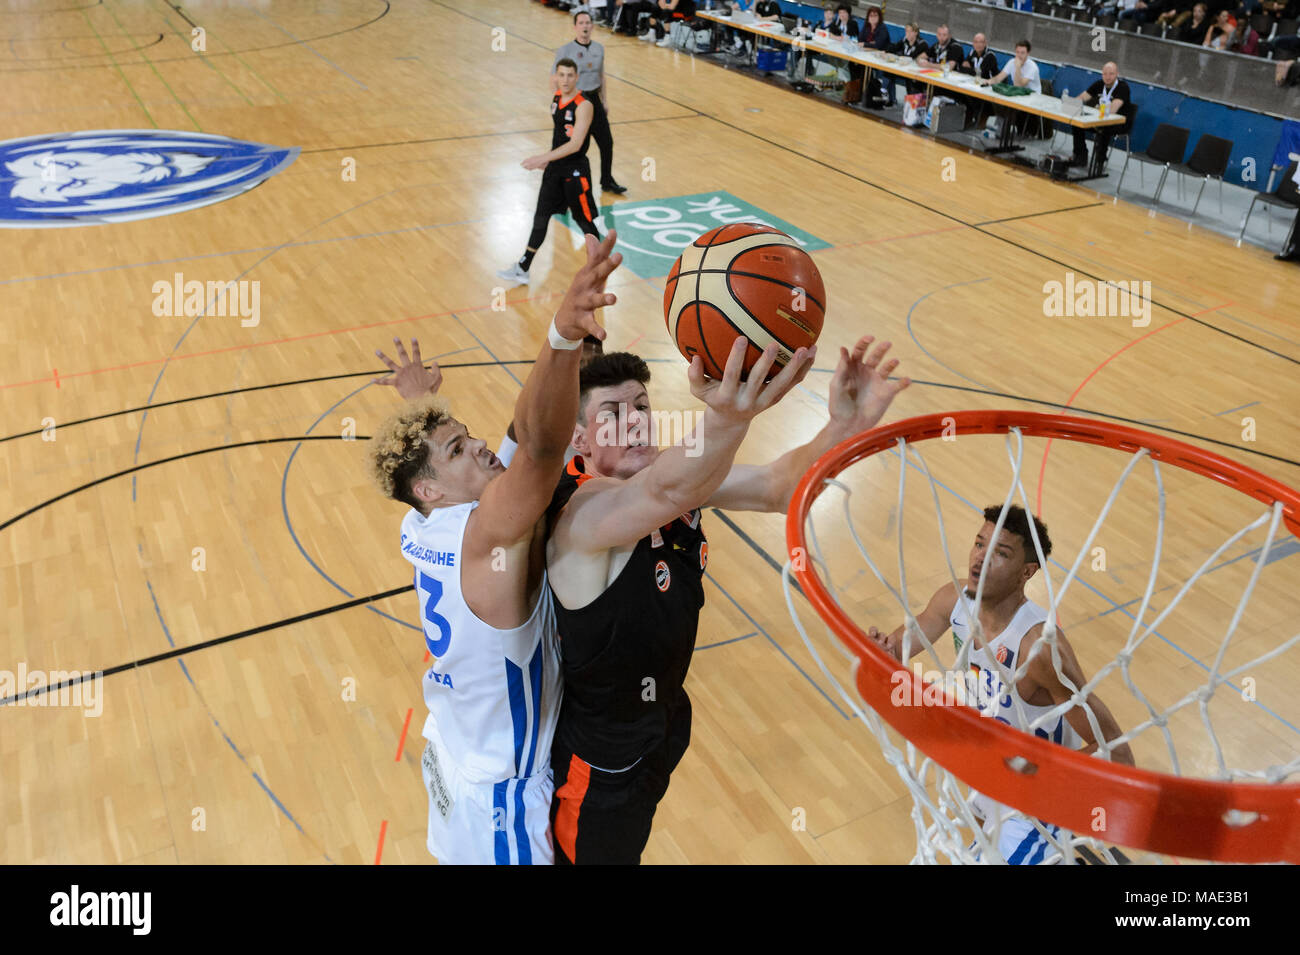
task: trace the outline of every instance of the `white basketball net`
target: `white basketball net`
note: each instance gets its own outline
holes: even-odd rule
[[[1155,729],[1162,735],[1174,773],[1182,775],[1178,749],[1168,724],[1171,716],[1188,707],[1196,706],[1217,765],[1211,779],[1279,783],[1300,772],[1300,755],[1263,770],[1249,771],[1228,766],[1208,709],[1215,692],[1228,683],[1227,693],[1237,693],[1236,680],[1300,643],[1300,633],[1235,668],[1223,670],[1223,659],[1274,545],[1284,510],[1279,501],[1234,533],[1185,580],[1167,607],[1149,622],[1143,622],[1156,585],[1165,533],[1166,495],[1159,462],[1144,447],[1131,455],[1063,580],[1055,582],[1033,521],[1029,522],[1038,564],[1045,579],[1049,612],[1041,634],[1014,673],[999,662],[1003,684],[1012,688],[1024,676],[1036,654],[1049,653],[1059,679],[1073,694],[1070,699],[1031,721],[1017,693],[1010,693],[1020,728],[1030,733],[1076,706],[1082,707],[1098,745],[1094,758],[1110,760],[1113,749]],[[917,849],[912,864],[1008,862],[999,850],[1004,825],[1018,825],[1026,835],[1031,825],[1046,844],[1032,860],[1043,864],[1080,862],[1118,864],[1127,860],[1104,841],[1029,818],[978,793],[904,739],[896,745],[886,722],[833,675],[808,633],[795,606],[791,563],[787,561],[782,574],[787,605],[805,646],[839,697],[874,735],[887,762],[895,768],[912,797]],[[1081,687],[1075,686],[1062,671],[1058,640],[1058,611],[1127,479],[1144,459],[1151,463],[1158,492],[1158,515],[1155,545],[1147,585],[1122,649]],[[1198,581],[1238,541],[1267,524],[1267,536],[1224,634],[1205,683],[1160,711],[1137,686],[1129,669],[1134,656]],[[900,437],[895,452],[900,461],[897,500],[898,589],[888,581],[856,530],[849,508],[851,488],[831,478],[823,486],[841,491],[845,524],[862,559],[902,609],[905,627],[902,659],[909,662],[914,647],[922,647],[932,669],[944,673],[946,687],[966,683],[972,646],[985,641],[977,615],[969,612],[980,605],[986,575],[981,575],[974,600],[957,602],[965,611],[972,638],[963,642],[951,667],[944,666],[911,610],[918,595],[909,594],[903,542],[907,462],[927,478],[938,521],[939,542],[953,586],[963,592],[949,554],[936,482],[917,447]],[[1115,669],[1148,717],[1107,742],[1087,697]],[[1032,514],[1021,480],[1024,446],[1021,429],[1011,428],[1005,440],[1013,475],[992,537],[997,538],[1017,490],[1024,510]],[[810,511],[804,526],[812,558],[831,594],[836,593],[830,565],[824,560]],[[825,626],[826,635],[855,670],[859,659]],[[1147,853],[1141,861],[1165,861],[1162,857]],[[986,549],[985,567],[993,549]]]

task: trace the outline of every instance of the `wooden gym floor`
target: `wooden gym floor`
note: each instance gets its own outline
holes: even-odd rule
[[[302,149],[293,165],[248,194],[194,211],[116,225],[0,232],[4,513],[0,515],[0,669],[104,670],[174,651],[175,655],[105,676],[100,717],[72,708],[7,706],[0,714],[0,858],[9,863],[425,863],[426,799],[419,776],[423,646],[411,593],[367,599],[410,584],[396,544],[402,509],[366,484],[361,441],[397,399],[368,383],[393,335],[414,336],[445,366],[444,393],[474,432],[495,442],[579,254],[559,223],[505,312],[491,308],[496,271],[522,252],[540,177],[517,164],[546,146],[549,52],[572,37],[567,17],[523,0],[341,0],[165,4],[162,0],[0,0],[0,66],[8,88],[0,138],[116,128],[196,131]],[[960,408],[1079,409],[1169,428],[1292,485],[1299,481],[1300,270],[1196,228],[808,100],[712,64],[597,31],[607,48],[618,175],[633,201],[723,189],[829,242],[817,255],[830,303],[818,373],[754,426],[740,458],[761,463],[817,431],[836,347],[866,332],[891,340],[916,384],[895,403],[891,418]],[[711,513],[708,598],[689,684],[696,710],[694,741],[657,816],[645,862],[901,862],[911,857],[910,800],[798,640],[780,591],[781,516]],[[1145,584],[1156,510],[1150,470],[1143,465],[1096,543],[1108,549],[1104,572],[1087,564],[1060,613],[1090,673],[1122,644]],[[1030,443],[1023,476],[1068,567],[1125,458],[1108,452]],[[1252,561],[1236,560],[1198,586],[1179,625],[1162,627],[1142,684],[1167,707],[1211,664]],[[971,438],[923,452],[941,482],[950,553],[962,568],[981,506],[1002,500],[1010,479],[1001,440]],[[1258,705],[1214,703],[1227,757],[1284,762],[1297,751],[1296,652],[1260,673]],[[661,281],[622,272],[613,284],[622,301],[605,315],[610,342],[653,359],[655,407],[692,408],[683,368],[662,326]],[[1166,475],[1170,515],[1162,574],[1189,573],[1254,509],[1209,481]],[[1291,637],[1297,613],[1295,540],[1284,537],[1264,572],[1228,661]],[[1044,317],[1043,286],[1070,273],[1089,279],[1150,282],[1151,320]],[[262,321],[154,316],[154,282],[186,279],[260,281]],[[914,479],[904,511],[912,606],[918,609],[945,573],[927,488]],[[853,506],[884,567],[892,567],[898,515],[889,464],[866,463]],[[894,626],[901,612],[826,523],[844,599],[880,625]],[[1188,720],[1184,772],[1211,773],[1215,765],[1198,718]],[[1115,677],[1099,691],[1128,726],[1143,712]],[[1163,742],[1148,733],[1135,746],[1144,765],[1167,764]],[[207,54],[191,51],[189,19],[207,30]],[[1226,563],[1263,543],[1258,533],[1222,555]],[[639,177],[645,157],[655,159],[655,181]]]

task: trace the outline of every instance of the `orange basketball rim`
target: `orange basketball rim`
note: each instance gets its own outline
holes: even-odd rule
[[[1181,857],[1250,863],[1283,861],[1300,864],[1300,783],[1275,784],[1193,779],[1117,764],[1042,740],[964,706],[891,706],[890,695],[901,674],[898,662],[875,645],[830,594],[810,560],[795,562],[793,572],[811,605],[859,659],[855,669],[858,692],[872,709],[927,756],[981,793],[1023,812],[1075,831],[1088,832],[1096,806],[1106,808],[1108,842]],[[951,412],[913,417],[857,435],[827,452],[802,478],[789,507],[786,529],[789,552],[809,554],[804,528],[812,506],[827,481],[862,459],[897,446],[898,438],[913,442],[955,434],[1005,434],[1015,427],[1025,436],[1052,438],[1105,446],[1132,453],[1146,447],[1154,460],[1208,477],[1270,506],[1282,502],[1284,524],[1300,537],[1300,492],[1234,461],[1170,438],[1119,425],[1064,415],[1001,410]],[[906,693],[913,693],[914,674],[904,667]]]

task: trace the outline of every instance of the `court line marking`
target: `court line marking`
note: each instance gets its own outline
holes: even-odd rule
[[[1071,407],[1074,400],[1087,384],[1112,361],[1131,348],[1169,328],[1174,327],[1185,320],[1180,318],[1152,330],[1128,342],[1107,357],[1089,372],[1075,389],[1062,407],[1063,410]],[[1042,496],[1048,457],[1054,439],[1049,437],[1044,448],[1038,477],[1035,504],[1035,512],[1042,514]]]
[[[316,42],[352,33],[369,26],[386,16],[391,11],[391,3],[387,0],[380,0],[384,5],[384,10],[372,19],[332,33],[307,38]],[[243,49],[238,51],[230,50],[229,46],[222,41],[222,45],[227,47],[229,54],[217,53],[206,53],[205,56],[214,57],[232,55],[239,59],[239,53],[262,53],[300,45],[300,42],[287,42],[264,47]],[[105,69],[105,64],[90,64],[82,66],[52,67],[41,67],[26,69],[0,70],[0,73],[16,72],[45,72],[96,69]],[[178,57],[169,59],[162,59],[155,61],[161,63],[190,62],[191,57]],[[125,65],[144,65],[137,62],[129,62]],[[3,14],[11,11],[0,11]],[[83,10],[92,8],[77,8]]]
[[[536,128],[498,131],[453,136],[424,138],[401,141],[368,143],[338,146],[324,146],[301,150],[302,155],[316,154],[339,151],[346,151],[375,148],[385,148],[455,141],[502,137],[506,136],[539,134],[552,132],[553,128]],[[610,126],[619,126],[684,119],[701,118],[697,112],[675,116],[659,117],[614,121]]]
[[[150,59],[140,50],[140,57],[150,68],[195,127],[196,131],[203,132],[202,128],[185,103],[176,93],[172,87]],[[123,37],[130,41],[130,36],[126,32],[125,28],[114,12],[111,5],[105,4],[104,8],[113,19]]]
[[[991,275],[982,278],[955,283],[935,289],[926,293],[919,298],[910,306],[906,315],[906,328],[914,343],[924,354],[941,367],[963,379],[981,388],[985,388],[985,384],[960,372],[940,360],[921,344],[913,328],[912,317],[915,310],[920,304],[932,295],[955,288],[981,283],[991,280]]]
[[[155,129],[159,127],[138,93],[127,78],[109,50],[103,38],[95,28],[88,15],[83,11],[83,17],[91,30],[99,41],[109,59],[111,64],[145,113],[150,123]],[[65,67],[57,67],[53,69],[68,69]],[[93,68],[102,69],[102,64]]]
[[[57,428],[67,428],[152,409],[256,391],[362,376],[377,377],[389,372],[382,368],[247,386],[127,408],[58,424]],[[1300,459],[1292,459],[1208,436],[1152,423],[1151,429],[1257,456],[1286,465],[1300,467]],[[950,383],[913,378],[913,385],[976,394],[1057,409],[1063,408],[1060,402]],[[1072,407],[1071,412],[1137,426],[1144,425],[1145,421],[1091,409]],[[498,361],[468,362],[439,365],[443,369],[483,367],[494,364],[527,365],[534,363],[534,359],[499,359]],[[45,429],[37,428],[0,437],[0,443],[41,434]],[[672,363],[674,359],[645,358],[648,363]],[[811,368],[810,373],[833,373],[832,368]],[[825,401],[800,385],[801,391]]]
[[[1265,327],[1247,321],[1224,312],[1219,312],[1221,316],[1289,344],[1300,345],[1300,341],[1289,338]],[[1081,260],[1106,269],[1118,268],[1118,265],[1108,263],[1062,246],[1049,240],[1041,240],[1047,245],[1067,254],[1072,254]],[[1152,288],[1165,294],[1199,307],[1204,302],[1184,294],[1180,290],[1157,284],[1153,281]],[[1241,304],[1240,307],[1268,319],[1278,321],[1276,317],[1247,304]],[[1186,283],[1187,287],[1202,291],[1190,283]],[[1035,223],[1025,223],[1029,225],[1038,225]],[[1094,247],[1100,249],[1099,245]]]
[[[57,273],[0,279],[0,285],[16,284],[143,268],[162,266],[210,258],[227,257],[253,253],[305,247],[437,229],[484,222],[491,217],[480,217],[474,219],[414,226],[366,233],[357,233],[339,236],[285,243],[278,245],[200,253],[163,260],[123,263],[115,265]],[[437,184],[428,183],[423,185],[428,186]]]
[[[1072,266],[1032,247],[981,228],[978,224],[966,222],[956,216],[925,204],[922,200],[910,197],[818,158],[699,109],[699,114],[721,125],[780,150],[790,153],[818,166],[865,185],[1029,254],[1085,276],[1099,282],[1103,281],[1099,276]],[[1300,360],[1211,323],[1194,317],[1154,299],[1142,298],[1153,305],[1292,364],[1300,365]],[[622,76],[606,71],[606,75],[650,95],[685,109],[692,108],[668,96],[629,80]],[[444,9],[480,23],[497,26],[438,0],[425,0]],[[506,30],[506,34],[532,46],[551,52],[549,47],[527,36]]]
[[[1098,201],[1096,202],[1036,212],[973,223],[974,226],[984,226],[1027,219],[1059,213],[1092,208],[1110,204]]]
[[[100,477],[52,497],[0,523],[0,532],[21,520],[57,502],[76,494],[120,477],[136,474],[141,471],[167,463],[198,455],[259,445],[310,440],[345,440],[340,437],[320,435],[305,435],[262,438],[194,450],[147,462],[134,464],[127,468]]]
[[[1129,342],[1099,363],[1078,385],[1062,407],[1066,409],[1071,407],[1075,399],[1088,383],[1114,360],[1129,349],[1169,328],[1181,323],[1185,319],[1176,319]],[[1048,438],[1045,445],[1038,478],[1035,505],[1035,511],[1042,513],[1042,497],[1047,461],[1054,439]],[[1230,306],[1230,302],[1202,310],[1195,314],[1202,314]]]
[[[693,652],[697,653],[701,651],[717,647],[742,641],[757,635],[758,631],[751,631],[751,632],[725,640],[710,644],[696,646]]]
[[[706,571],[705,576],[723,595],[749,622],[807,681],[832,707],[841,716],[848,721],[850,714],[844,712],[816,681],[810,676],[749,612],[746,608],[737,601],[716,579],[710,572]]]
[[[191,20],[182,9],[180,5],[178,4],[167,2],[167,5],[181,17],[193,28],[198,28],[198,24]],[[163,0],[159,0],[159,2],[163,2]]]
[[[413,706],[407,712],[399,739],[395,762],[401,761],[404,744],[409,728],[410,723],[413,712]]]
[[[376,866],[380,865],[383,851],[385,836],[388,824],[387,820],[382,820],[377,849],[374,863]]]
[[[278,24],[255,7],[251,7],[251,12],[269,23],[282,33],[294,40],[296,44],[306,49],[340,73],[354,82],[363,90],[368,92],[369,88],[362,82],[319,52],[307,41],[302,40]]]
[[[1219,417],[1260,404],[1260,401],[1255,401],[1233,408],[1228,409],[1224,411],[1216,413],[1214,416]]]
[[[255,105],[243,90],[230,79],[213,63],[204,56],[199,56],[200,60],[213,71],[243,99],[250,107]],[[169,16],[163,15],[163,21],[182,43],[189,45],[184,37],[171,21]],[[198,27],[186,18],[193,28]],[[179,12],[179,7],[175,7],[176,11]],[[163,0],[156,0],[161,4]]]

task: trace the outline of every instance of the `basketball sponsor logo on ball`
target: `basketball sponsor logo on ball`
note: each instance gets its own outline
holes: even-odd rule
[[[670,583],[670,572],[667,563],[661,559],[655,566],[655,581],[656,585],[661,592],[665,592],[669,589]]]
[[[704,233],[682,252],[669,274],[664,293],[665,322],[671,338],[688,361],[700,355],[706,376],[720,380],[733,342],[740,335],[750,340],[743,369],[748,373],[768,345],[775,343],[779,351],[768,377],[774,377],[791,360],[796,349],[814,345],[822,329],[826,304],[824,284],[815,263],[793,238],[769,226],[735,222]]]

